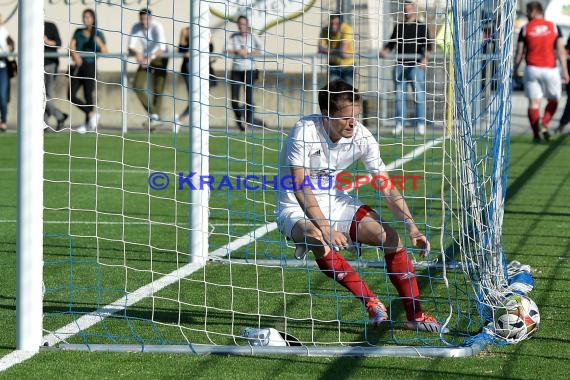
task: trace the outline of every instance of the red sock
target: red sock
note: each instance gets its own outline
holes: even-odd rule
[[[342,285],[353,294],[364,302],[369,298],[374,298],[375,295],[369,288],[359,275],[339,252],[331,251],[328,255],[316,260],[317,263],[322,272],[329,277],[335,279],[338,283]]]
[[[387,270],[390,280],[395,287],[402,300],[403,305],[405,309],[408,320],[414,320],[422,315],[422,311],[419,299],[419,291],[413,265],[407,254],[406,250],[403,248],[394,253],[385,255]]]
[[[528,108],[528,117],[530,122],[534,137],[539,139],[539,132],[538,128],[540,117],[540,110],[537,108]]]
[[[545,127],[548,126],[548,125],[552,118],[555,113],[558,106],[558,101],[553,99],[549,100],[545,108],[542,125]]]

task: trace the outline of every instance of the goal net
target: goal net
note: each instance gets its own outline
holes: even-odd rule
[[[43,344],[68,348],[164,350],[247,354],[253,352],[315,354],[466,355],[477,351],[494,333],[486,327],[510,286],[501,241],[510,130],[510,78],[515,0],[421,0],[416,3],[418,21],[427,26],[431,48],[425,71],[425,88],[407,86],[400,104],[393,76],[405,56],[395,49],[385,57],[377,57],[408,4],[402,1],[329,0],[271,1],[232,0],[217,2],[175,0],[168,2],[94,2],[97,34],[85,28],[85,10],[76,3],[46,4],[45,20],[54,23],[60,32],[59,66],[53,77],[56,86],[47,102],[68,116],[59,131],[47,132],[44,139],[43,254]],[[381,248],[363,245],[360,256],[351,251],[343,254],[388,308],[390,321],[374,329],[364,306],[347,291],[320,271],[310,253],[304,260],[295,259],[295,246],[278,232],[275,219],[278,155],[289,130],[301,116],[319,112],[316,91],[331,79],[330,53],[318,54],[319,34],[336,12],[350,28],[352,78],[363,99],[361,120],[381,145],[381,155],[419,226],[433,245],[430,256],[423,259],[405,234],[404,221],[394,219],[380,193],[368,185],[349,191],[374,209],[399,233],[416,268],[422,308],[444,323],[451,333],[441,334],[401,329],[406,319],[400,297],[390,282]],[[259,50],[244,60],[253,74],[244,78],[250,85],[240,85],[235,75],[233,38],[240,38],[237,22],[240,14],[248,17],[251,34],[241,48]],[[93,73],[77,71],[77,55],[95,66]],[[136,29],[144,16],[163,29]],[[52,112],[45,121],[51,130],[57,129],[57,116]],[[365,175],[364,167],[360,163],[348,169],[352,175]],[[145,44],[162,45],[161,51],[144,52]],[[93,88],[92,103],[81,106],[86,94]],[[425,105],[425,117],[416,116],[418,102]],[[96,47],[102,40],[108,49]],[[189,63],[181,68],[186,53]],[[404,128],[394,132],[400,121]]]

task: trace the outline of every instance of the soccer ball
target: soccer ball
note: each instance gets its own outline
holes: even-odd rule
[[[512,340],[520,340],[528,338],[537,330],[540,322],[540,316],[538,308],[534,301],[525,295],[520,295],[516,294],[507,298],[504,306],[495,311],[495,320],[494,325],[496,334],[504,338]]]

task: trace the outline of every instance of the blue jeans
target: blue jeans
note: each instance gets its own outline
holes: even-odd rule
[[[425,69],[415,65],[407,64],[398,64],[394,69],[394,81],[396,94],[395,109],[396,122],[404,125],[406,118],[406,100],[407,84],[410,83],[412,88],[412,95],[414,96],[415,110],[415,124],[426,124],[426,100]]]
[[[8,74],[8,70],[5,66],[5,68],[0,68],[0,122],[6,123],[7,119],[8,105],[9,95],[8,90],[9,92],[9,81],[10,79]]]
[[[354,69],[352,66],[330,66],[329,71],[329,81],[333,81],[337,79],[341,79],[345,82],[353,85]]]

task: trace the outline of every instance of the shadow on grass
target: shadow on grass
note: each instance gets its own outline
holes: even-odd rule
[[[515,196],[525,185],[528,182],[539,172],[540,168],[544,166],[550,156],[555,152],[557,148],[565,142],[567,135],[562,135],[553,141],[549,144],[547,149],[528,166],[524,172],[518,175],[517,179],[510,184],[507,189],[506,197],[505,202],[507,202]]]

